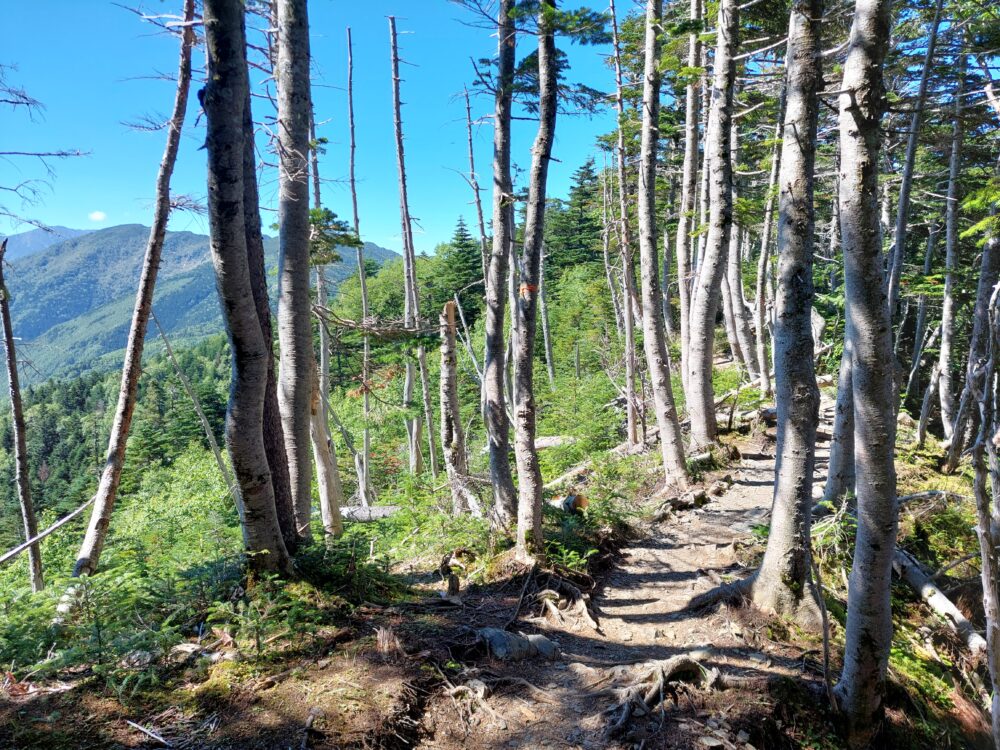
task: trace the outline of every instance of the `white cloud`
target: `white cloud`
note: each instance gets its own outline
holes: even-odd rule
[[[98,210],[90,213],[88,215],[89,220],[93,222],[100,222],[104,221],[107,217],[106,213],[102,211]]]

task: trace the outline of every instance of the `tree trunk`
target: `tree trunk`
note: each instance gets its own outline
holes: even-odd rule
[[[310,265],[310,234],[308,160],[311,111],[309,30],[306,0],[278,0],[278,64],[275,74],[278,97],[279,196],[278,200],[279,238],[278,335],[280,349],[278,394],[288,462],[297,537],[304,542],[311,540],[311,507],[312,457],[310,453],[311,406],[315,365],[312,341]]]
[[[899,298],[899,288],[905,254],[905,248],[908,225],[910,198],[922,114],[926,97],[928,81],[934,57],[939,23],[944,0],[937,0],[927,39],[922,70],[910,123],[907,146],[901,178],[888,284],[888,294],[890,313],[896,315]]]
[[[723,276],[720,288],[720,292],[722,303],[724,328],[733,364],[746,370],[746,359],[737,334],[737,328],[733,308],[733,297],[730,290],[728,273]]]
[[[440,387],[441,439],[446,473],[452,497],[454,515],[469,512],[476,517],[481,517],[482,513],[478,498],[472,488],[469,480],[465,438],[461,419],[458,386],[456,338],[456,302],[450,301],[445,304],[439,320],[440,326],[441,351]]]
[[[263,439],[271,476],[278,522],[285,545],[290,554],[295,554],[298,543],[287,454],[278,397],[273,324],[268,288],[268,282],[260,214],[260,204],[256,168],[256,154],[250,93],[248,88],[244,112],[244,158],[243,167],[245,232],[250,280],[256,310],[266,348],[267,366],[263,422]]]
[[[397,162],[399,182],[404,268],[405,301],[404,324],[411,328],[415,327],[420,316],[415,251],[409,208],[401,111],[399,61],[395,17],[389,16],[391,54],[393,106]],[[421,344],[415,349],[421,384],[421,399],[424,413],[422,418],[411,414],[406,419],[409,448],[411,473],[417,474],[422,471],[422,421],[426,421],[428,426],[427,436],[429,451],[429,462],[433,476],[437,476],[436,446],[431,426],[432,420],[429,379],[424,348]],[[415,369],[411,360],[406,366],[404,389],[404,403],[408,410],[413,408],[413,394],[415,387]]]
[[[606,167],[602,187],[602,254],[606,280],[608,284],[610,296],[615,317],[616,330],[620,339],[624,334],[624,324],[622,307],[618,293],[618,287],[610,257],[610,248],[611,226],[608,209],[611,186],[607,168]]]
[[[157,176],[154,213],[131,321],[117,405],[106,456],[106,462],[101,476],[87,530],[74,567],[73,576],[88,575],[96,572],[109,529],[125,459],[128,439],[137,398],[142,366],[142,355],[171,205],[170,182],[177,156],[187,105],[191,76],[191,58],[195,35],[191,25],[186,25],[182,33],[177,85],[172,116],[168,124],[166,145]],[[194,23],[194,0],[185,0],[185,19],[188,24]]]
[[[542,476],[535,442],[537,413],[534,392],[534,353],[537,325],[537,310],[540,284],[547,181],[557,115],[557,74],[555,34],[551,16],[555,12],[556,0],[542,0],[538,14],[539,126],[533,148],[527,199],[521,272],[517,307],[518,331],[515,366],[517,400],[515,410],[515,445],[519,494],[516,554],[522,561],[530,561],[544,554],[542,530]]]
[[[692,446],[704,446],[714,442],[718,434],[712,385],[714,332],[717,307],[730,241],[730,230],[733,219],[732,187],[733,181],[730,140],[738,28],[738,6],[735,0],[721,0],[717,19],[718,41],[715,57],[712,99],[705,150],[705,156],[710,171],[709,190],[710,213],[707,238],[692,299],[689,332],[688,399]]]
[[[550,390],[555,391],[555,377],[553,348],[549,320],[545,279],[545,249],[544,244],[541,250],[538,291],[539,311],[541,318],[546,369]]]
[[[743,281],[741,229],[734,219],[730,229],[730,239],[727,266],[728,289],[735,334],[742,354],[742,361],[751,381],[759,379],[756,355],[757,349],[752,330],[749,310],[745,302]],[[733,119],[731,129],[731,141],[730,150],[734,162],[738,161],[739,148],[738,143],[738,121]],[[734,207],[737,200],[737,193],[734,174],[734,183],[732,191],[732,200]]]
[[[498,62],[494,122],[493,188],[493,241],[486,285],[486,305],[484,375],[483,384],[491,480],[494,492],[494,520],[499,527],[510,527],[516,518],[517,497],[512,478],[509,455],[509,426],[504,389],[505,354],[504,349],[504,307],[512,228],[508,219],[508,208],[514,200],[511,176],[511,123],[512,91],[514,82],[516,30],[512,15],[516,0],[500,0],[498,11]]]
[[[247,70],[243,3],[239,0],[205,0],[204,7],[205,36],[210,70],[202,99],[206,118],[206,146],[208,154],[210,245],[223,314],[232,353],[233,370],[226,424],[227,445],[245,506],[246,545],[251,568],[290,574],[293,567],[279,529],[262,425],[270,346],[263,336],[251,286],[244,212],[244,111],[249,89]]]
[[[1000,494],[1000,460],[995,439],[999,428],[996,410],[996,361],[1000,347],[1000,306],[995,288],[988,303],[988,355],[985,365],[976,372],[973,389],[978,408],[979,428],[972,452],[975,472],[974,487],[978,522],[976,527],[981,553],[981,574],[986,622],[987,651],[992,691],[992,731],[995,747],[1000,747],[1000,597],[1000,505],[996,502]],[[988,470],[984,452],[988,457],[989,465]],[[990,487],[986,486],[989,477]]]
[[[943,431],[946,438],[953,437],[955,402],[951,369],[951,358],[955,329],[956,302],[955,297],[955,275],[958,270],[959,186],[964,131],[962,121],[965,69],[965,55],[959,55],[958,85],[954,98],[954,113],[945,221],[946,225],[946,270],[944,294],[942,305],[942,331],[939,352],[939,393]]]
[[[767,547],[753,586],[753,601],[761,608],[791,617],[816,630],[822,625],[817,592],[812,579],[811,546],[811,520],[815,446],[820,394],[815,379],[811,317],[814,298],[813,267],[815,222],[814,177],[819,105],[818,89],[822,81],[822,0],[796,0],[791,7],[786,57],[786,108],[783,125],[777,245],[778,249],[778,277],[775,323],[775,373],[777,420],[776,477]]]
[[[667,483],[683,487],[686,483],[686,468],[680,427],[672,390],[669,355],[666,344],[660,299],[658,248],[656,233],[656,179],[658,130],[660,105],[659,39],[663,0],[646,0],[645,61],[642,108],[641,157],[639,172],[638,207],[640,253],[643,342],[652,389],[660,440],[663,467]]]
[[[624,337],[626,420],[626,435],[628,446],[631,450],[639,443],[638,410],[635,391],[636,369],[635,321],[638,316],[634,314],[635,284],[633,258],[633,242],[628,214],[624,120],[625,116],[620,41],[614,0],[610,0],[610,11],[612,30],[616,87],[615,101],[618,116],[617,139],[616,143],[619,208],[618,228],[619,248],[622,260],[623,299],[622,306]]]
[[[822,501],[836,507],[847,496],[853,496],[856,484],[854,446],[854,412],[851,341],[845,340],[839,371],[833,431],[828,462],[828,474]]]
[[[892,351],[892,333],[882,259],[878,174],[881,120],[886,102],[882,74],[883,60],[889,46],[890,0],[857,0],[839,100],[841,233],[845,260],[846,338],[851,344],[852,380],[855,426],[855,460],[858,518],[856,543],[850,580],[844,663],[838,688],[847,722],[850,747],[866,747],[880,723],[892,632],[890,597],[891,568],[897,530],[896,481],[894,462],[896,395]]]
[[[923,448],[925,444],[929,419],[933,404],[934,398],[937,394],[940,377],[940,366],[938,362],[935,362],[931,371],[928,385],[923,398],[918,422],[917,437],[917,447]]]
[[[364,245],[360,241],[360,228],[355,171],[356,144],[353,99],[353,51],[351,30],[349,26],[347,30],[348,70],[347,93],[349,128],[349,178],[353,215],[353,224],[354,232],[359,241],[356,252],[363,321],[369,319],[369,309],[365,266]],[[362,368],[363,430],[363,443],[358,462],[358,485],[359,503],[363,506],[368,506],[375,500],[371,486],[369,466],[371,453],[370,436],[370,400],[371,356],[369,335],[365,334],[363,338]]]
[[[919,294],[917,312],[914,333],[914,343],[911,355],[911,370],[907,385],[907,395],[910,390],[915,377],[914,373],[919,369],[919,364],[924,348],[924,338],[926,333],[928,300],[926,294]],[[924,258],[923,271],[925,277],[931,275],[933,254],[938,232],[938,226],[932,224],[929,229]],[[907,400],[904,394],[903,403]]]
[[[483,210],[481,192],[475,167],[471,107],[468,90],[464,89],[465,100],[469,167],[469,184],[474,196],[474,203],[476,210],[480,239],[481,261],[482,273],[484,284],[488,273],[489,251],[484,214]]]
[[[779,108],[778,122],[776,126],[775,141],[767,190],[755,289],[756,301],[755,311],[756,317],[756,352],[760,381],[760,389],[764,398],[770,398],[772,394],[772,384],[770,374],[771,367],[767,352],[767,342],[769,338],[767,280],[770,268],[770,239],[773,220],[774,199],[780,164],[780,150],[778,144],[784,123],[785,95],[783,91]]]
[[[973,315],[973,328],[970,340],[966,371],[966,380],[955,417],[953,433],[944,469],[948,474],[956,469],[967,442],[966,435],[970,417],[974,418],[972,428],[976,426],[975,415],[972,409],[974,398],[973,388],[977,373],[985,360],[988,348],[990,300],[1000,275],[1000,240],[992,234],[986,239],[983,247],[977,293]]]
[[[680,365],[685,392],[687,392],[687,363],[689,348],[689,322],[691,299],[691,259],[693,242],[692,233],[695,228],[695,205],[698,171],[699,91],[698,78],[692,73],[685,84],[685,112],[684,141],[685,145],[681,183],[681,198],[678,210],[678,223],[676,241],[676,256],[680,321],[681,355]],[[701,41],[698,33],[691,33],[689,37],[687,65],[693,72],[701,62]],[[701,0],[690,0],[689,18],[694,23],[700,22],[702,14]]]
[[[19,382],[18,367],[10,312],[9,295],[4,279],[3,268],[7,246],[7,238],[0,242],[0,323],[2,323],[12,420],[15,467],[15,477],[25,536],[25,540],[33,540],[38,534],[38,526],[31,495],[25,424]],[[44,588],[40,544],[36,542],[28,547],[29,561],[29,578],[32,591],[36,593]]]
[[[329,406],[323,396],[320,384],[323,380],[321,371],[315,374],[314,391],[311,406],[310,433],[314,459],[316,465],[320,512],[325,536],[335,538],[342,535],[343,527],[339,507],[344,504],[344,494],[340,475],[330,438],[327,417]]]

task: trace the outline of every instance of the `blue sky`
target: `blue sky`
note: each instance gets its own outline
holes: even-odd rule
[[[387,15],[396,14],[403,65],[402,93],[409,189],[418,251],[432,251],[437,243],[448,239],[460,214],[474,225],[470,188],[458,173],[467,171],[463,86],[472,80],[471,58],[490,57],[496,45],[488,30],[468,26],[472,16],[447,0],[310,0],[315,105],[319,135],[330,140],[321,168],[325,204],[347,219],[351,207],[347,185],[346,60],[345,27],[353,27],[359,206],[363,238],[399,251],[400,243],[397,177],[393,136]],[[148,114],[169,114],[174,88],[172,82],[138,78],[160,72],[175,74],[178,44],[128,11],[104,0],[34,0],[5,4],[5,40],[0,52],[0,64],[18,66],[8,77],[45,105],[44,114],[32,122],[22,112],[0,111],[3,150],[48,150],[73,147],[90,153],[86,157],[54,163],[55,172],[39,203],[21,212],[49,224],[96,228],[125,223],[148,223],[155,177],[163,146],[164,133],[135,133],[122,124]],[[550,195],[565,196],[572,172],[595,151],[595,137],[614,128],[614,115],[608,109],[595,117],[560,117],[550,173]],[[205,197],[205,159],[202,125],[192,128],[197,105],[193,96],[172,191]],[[568,47],[574,79],[605,91],[611,88],[614,76],[604,62],[610,48]],[[488,212],[493,130],[487,120],[474,131],[477,166]],[[44,168],[30,160],[0,161],[0,186],[45,176]],[[514,162],[527,172],[535,123],[517,122],[514,135]],[[183,213],[172,218],[171,229],[205,232],[206,220]],[[180,0],[144,0],[144,9],[152,13],[179,13]],[[473,100],[473,117],[488,115],[493,104],[486,96]],[[261,200],[271,204],[276,192],[273,176],[265,176]],[[0,234],[30,229],[0,221]],[[518,55],[528,52],[535,40],[522,36]],[[265,104],[257,100],[255,117],[265,114]],[[205,63],[200,49],[194,60],[199,70]],[[8,209],[22,208],[7,200]]]

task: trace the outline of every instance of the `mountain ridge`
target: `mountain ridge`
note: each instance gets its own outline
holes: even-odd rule
[[[72,376],[94,369],[108,369],[119,365],[126,341],[149,230],[141,224],[126,224],[90,232],[64,240],[39,251],[14,259],[7,275],[14,333],[21,340],[19,355],[31,363],[22,373],[27,384],[58,376]],[[166,233],[153,308],[168,335],[180,343],[194,343],[223,329],[207,236],[182,231]],[[327,273],[333,285],[357,272],[354,250],[341,247],[342,262],[330,265]],[[275,297],[278,239],[265,237],[265,253],[272,301]],[[366,256],[380,264],[400,256],[392,251],[366,242]],[[147,333],[147,345],[152,353],[160,348],[155,326]]]

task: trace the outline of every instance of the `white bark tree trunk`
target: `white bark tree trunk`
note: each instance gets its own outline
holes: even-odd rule
[[[857,0],[839,100],[840,140],[839,196],[842,240],[844,252],[848,339],[852,346],[852,386],[854,402],[857,505],[857,537],[850,580],[844,663],[838,688],[841,708],[846,715],[850,747],[867,745],[879,726],[892,633],[890,593],[892,563],[897,527],[895,460],[895,393],[892,333],[882,257],[878,176],[880,124],[885,107],[885,91],[882,76],[883,61],[889,45],[890,0]]]
[[[778,272],[775,324],[775,373],[777,420],[776,477],[767,547],[752,589],[752,599],[760,608],[795,618],[806,627],[818,629],[822,622],[817,592],[812,579],[811,532],[812,490],[820,393],[815,380],[811,315],[814,298],[813,269],[815,223],[814,176],[819,107],[818,88],[822,83],[822,0],[795,0],[791,9],[786,57],[786,98],[779,177]]]
[[[498,66],[497,70],[494,121],[493,180],[493,242],[486,283],[485,347],[483,385],[491,480],[494,492],[493,516],[496,525],[508,529],[516,519],[517,497],[512,478],[509,455],[509,426],[504,387],[505,358],[504,343],[504,317],[506,286],[513,228],[509,221],[509,207],[514,200],[511,176],[511,116],[516,34],[515,24],[511,16],[515,4],[514,0],[500,0],[498,8]]]
[[[715,55],[712,100],[704,155],[710,172],[709,187],[710,214],[706,242],[692,299],[689,331],[688,398],[692,445],[703,446],[713,443],[718,435],[712,384],[714,334],[717,307],[730,241],[730,231],[733,219],[732,188],[733,181],[730,140],[738,28],[738,6],[735,0],[721,0],[717,19],[718,41]]]
[[[945,285],[942,306],[942,330],[939,351],[939,394],[943,432],[946,438],[952,438],[955,413],[955,399],[951,369],[952,350],[955,331],[956,302],[955,297],[955,275],[958,270],[959,194],[964,129],[962,121],[965,69],[965,55],[958,55],[959,61],[958,83],[954,98],[954,111],[945,220],[946,249]]]
[[[310,416],[315,366],[312,342],[310,264],[309,240],[310,234],[308,160],[311,111],[309,26],[306,0],[278,0],[278,58],[275,78],[277,86],[278,114],[279,195],[278,200],[279,232],[278,336],[280,349],[278,392],[290,476],[297,537],[303,541],[311,540],[311,511],[312,457],[310,451]]]
[[[519,494],[516,554],[524,562],[544,555],[542,528],[542,477],[535,440],[537,414],[534,393],[534,354],[537,326],[538,303],[541,281],[546,192],[549,165],[555,132],[557,109],[557,74],[555,32],[550,14],[555,12],[555,0],[541,0],[538,16],[539,125],[533,148],[526,212],[520,282],[516,310],[518,334],[515,361],[516,392],[515,421],[515,445]]]
[[[663,0],[646,0],[645,53],[638,200],[643,340],[657,420],[664,472],[667,483],[683,487],[686,483],[686,469],[683,444],[670,376],[670,360],[666,344],[660,297],[658,246],[656,234],[656,176],[660,102],[659,39]]]

